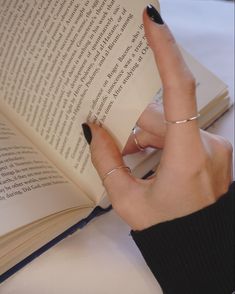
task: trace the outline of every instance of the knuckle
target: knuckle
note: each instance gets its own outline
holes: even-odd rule
[[[227,144],[224,144],[223,150],[221,155],[222,155],[226,163],[227,162],[231,162],[232,159],[233,149],[232,145],[228,142],[225,143]]]
[[[196,80],[192,74],[190,73],[187,75],[188,77],[186,81],[186,84],[189,90],[193,92],[195,91],[196,87]]]
[[[163,87],[164,93],[170,93],[168,94],[175,93],[173,94],[178,93],[180,97],[181,96],[195,97],[196,89],[196,81],[194,77],[190,71],[189,72],[188,68],[185,68],[183,72],[182,70],[179,75],[175,76],[175,77],[168,80],[165,80],[164,83]]]
[[[233,152],[233,146],[228,140],[224,139],[224,145],[227,153],[231,155]]]
[[[185,73],[180,82],[181,86],[180,84],[181,88],[185,91],[185,93],[191,96],[193,95],[194,97],[196,90],[196,81],[194,77],[188,69],[186,69]]]
[[[216,135],[210,135],[210,151],[207,153],[208,163],[206,166],[207,170],[213,170],[213,177],[216,177],[223,174],[226,175],[224,178],[228,178],[230,177],[232,160],[233,148],[232,144],[226,139],[220,136]]]
[[[165,40],[166,42],[167,43],[171,46],[177,46],[176,41],[172,33],[170,33],[168,34],[167,35]]]
[[[218,152],[220,152],[222,156],[226,156],[226,155],[230,157],[233,153],[233,145],[225,138],[221,136],[217,135],[215,136],[217,144]]]

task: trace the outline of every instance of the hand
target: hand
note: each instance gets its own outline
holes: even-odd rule
[[[226,192],[232,179],[231,165],[232,151],[231,144],[222,138],[199,130],[196,120],[182,124],[164,124],[163,117],[154,104],[151,104],[137,123],[141,128],[138,138],[142,146],[163,147],[163,152],[157,176],[148,180],[137,179],[123,169],[118,170],[105,179],[104,184],[114,209],[134,230],[141,230],[156,224],[190,214],[203,208],[215,202],[222,194]],[[195,93],[195,81],[184,61],[173,37],[166,24],[157,24],[151,20],[145,11],[143,16],[146,36],[154,55],[157,66],[163,83],[164,103],[164,116],[166,120],[175,121],[195,116],[197,112]],[[89,124],[92,137],[90,146],[91,150],[92,161],[101,177],[114,168],[123,164],[122,156],[114,141],[104,129],[94,124]],[[124,152],[127,153],[136,151],[131,136]]]

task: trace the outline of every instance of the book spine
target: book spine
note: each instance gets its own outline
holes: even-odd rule
[[[89,223],[92,219],[110,211],[113,207],[109,206],[107,208],[103,208],[99,206],[97,206],[92,212],[89,216],[84,219],[83,219],[53,239],[33,253],[20,262],[10,269],[1,275],[0,276],[0,284],[13,275],[22,268],[35,259],[54,246],[67,237],[73,234],[79,229],[81,229]]]

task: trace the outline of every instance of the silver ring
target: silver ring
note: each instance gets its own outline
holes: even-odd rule
[[[132,132],[133,132],[134,138],[134,140],[135,144],[139,151],[143,152],[145,149],[146,148],[144,148],[139,144],[136,133],[136,127],[135,127]]]
[[[191,117],[187,119],[175,121],[171,121],[165,120],[165,123],[168,124],[182,124],[196,120],[200,117],[200,114],[196,114],[198,115]]]
[[[115,168],[114,168],[105,174],[102,178],[102,180],[101,178],[103,185],[105,180],[109,175],[110,175],[117,171],[121,169],[126,169],[130,174],[131,172],[131,170],[128,166],[122,165],[120,166],[119,166]]]

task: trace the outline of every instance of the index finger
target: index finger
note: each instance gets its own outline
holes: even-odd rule
[[[163,94],[164,116],[167,121],[179,121],[194,117],[197,115],[196,93],[195,81],[193,76],[186,64],[172,34],[156,9],[152,5],[148,5],[143,16],[146,36],[149,44],[153,52],[163,85]],[[192,157],[202,146],[198,125],[196,119],[187,123],[179,124],[167,124],[167,129],[165,141],[165,146],[163,156],[167,158],[166,162],[174,162],[181,165]]]
[[[163,83],[164,99],[164,111],[166,120],[171,121],[176,121],[195,116],[197,109],[195,95],[195,81],[193,76],[186,64],[184,60],[173,36],[167,25],[164,22],[156,9],[151,5],[148,6],[144,13],[144,19],[145,31],[148,42],[153,52],[158,69]]]

